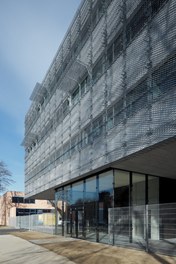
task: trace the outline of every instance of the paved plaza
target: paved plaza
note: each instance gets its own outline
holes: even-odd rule
[[[23,239],[16,237],[12,235],[1,235],[0,238],[0,263],[19,264],[41,264],[39,263],[48,264],[54,264],[58,263],[63,264],[72,264],[75,262],[70,261],[65,257],[58,255],[57,254],[42,247],[29,242]]]
[[[3,264],[39,264],[51,264],[55,263],[64,264],[107,264],[139,264],[144,263],[153,264],[157,264],[161,263],[166,264],[176,264],[176,257],[167,256],[156,254],[149,254],[143,251],[118,247],[97,243],[92,243],[92,242],[59,236],[29,231],[22,231],[8,230],[5,235],[0,227],[0,263]]]

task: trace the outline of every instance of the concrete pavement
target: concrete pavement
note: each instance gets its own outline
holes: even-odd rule
[[[71,238],[67,238],[62,236],[42,233],[33,231],[13,232],[5,235],[1,233],[2,228],[0,228],[0,264],[46,264],[95,264],[139,264],[143,263],[148,264],[176,264],[176,257],[167,256],[156,254],[149,254],[143,251],[141,251],[113,246]]]
[[[46,249],[45,248],[35,244],[33,244],[25,240],[18,237],[16,237],[12,235],[0,235],[0,263],[3,264],[35,264],[57,264],[73,264],[75,263],[71,261],[66,258],[66,257],[58,255],[57,254]]]

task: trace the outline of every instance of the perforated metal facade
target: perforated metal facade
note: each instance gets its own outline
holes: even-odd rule
[[[27,197],[32,197],[48,190],[52,190],[61,185],[109,166],[113,163],[134,153],[176,136],[176,50],[176,25],[175,21],[176,5],[175,0],[83,0],[46,75],[41,84],[37,83],[30,98],[32,102],[25,119],[25,135],[23,143],[26,151],[25,160],[25,192]]]

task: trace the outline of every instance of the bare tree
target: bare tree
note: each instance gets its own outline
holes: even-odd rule
[[[3,161],[0,161],[0,193],[4,192],[6,191],[8,186],[14,183],[15,181],[11,178],[12,176],[11,172],[9,171],[6,165]]]

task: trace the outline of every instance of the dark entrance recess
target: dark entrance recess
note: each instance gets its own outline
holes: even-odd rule
[[[82,206],[76,206],[72,205],[70,209],[70,227],[71,237],[78,238],[84,238],[84,210]]]

